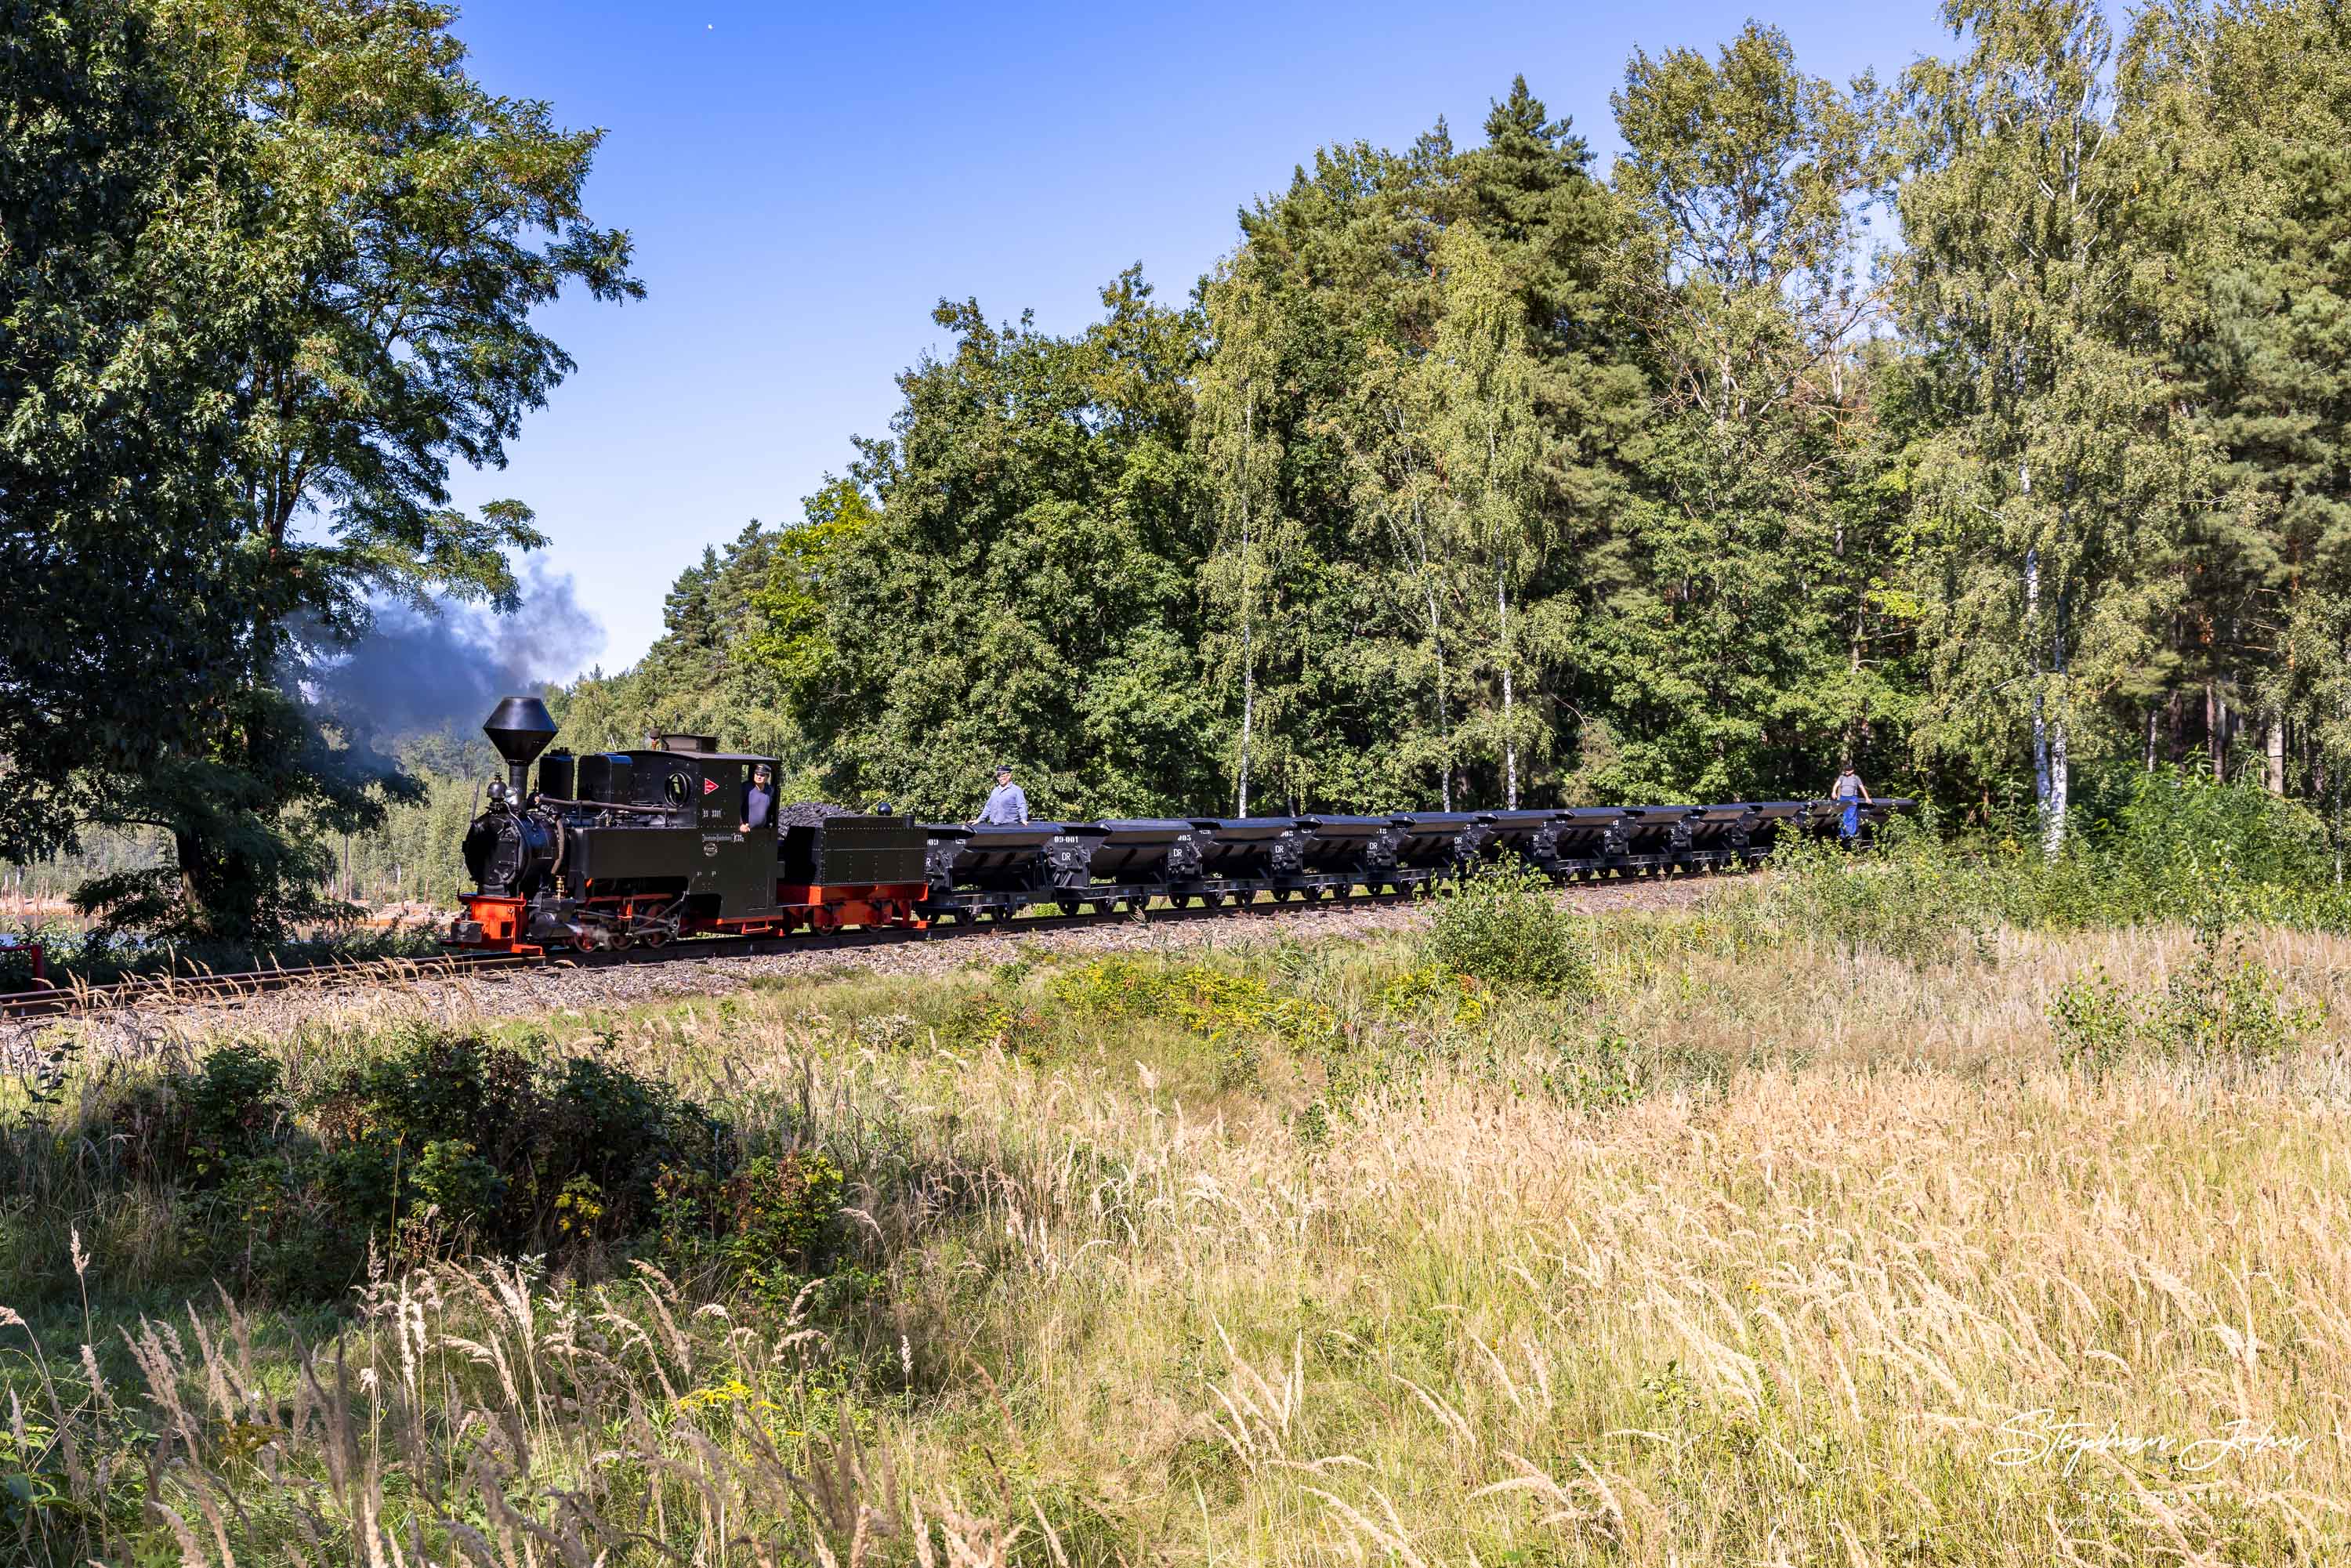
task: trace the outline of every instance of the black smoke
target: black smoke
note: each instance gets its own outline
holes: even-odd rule
[[[500,697],[536,692],[548,682],[570,680],[590,664],[606,640],[602,625],[578,602],[569,575],[551,575],[534,562],[525,575],[519,608],[507,615],[465,604],[441,605],[427,612],[397,602],[378,607],[371,630],[349,648],[322,650],[304,682],[315,705],[344,728],[388,756],[403,742],[427,735],[471,736]]]

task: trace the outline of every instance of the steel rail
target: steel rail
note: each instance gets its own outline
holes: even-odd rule
[[[77,982],[43,990],[0,994],[0,1020],[200,1005],[236,1005],[270,993],[306,987],[334,988],[390,985],[483,973],[553,968],[599,968],[886,946],[984,935],[1023,936],[1138,921],[1135,914],[1099,909],[1088,913],[965,920],[920,927],[887,926],[776,936],[691,937],[653,946],[581,951],[551,950],[536,954],[455,953],[422,957],[354,960],[241,972],[137,977],[101,987]],[[1267,897],[1246,904],[1146,909],[1138,918],[1151,924],[1368,907],[1407,901],[1411,893],[1384,892],[1302,900]]]

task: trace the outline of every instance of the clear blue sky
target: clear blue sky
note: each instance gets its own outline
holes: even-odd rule
[[[1074,330],[1097,312],[1099,286],[1134,261],[1174,301],[1235,242],[1235,211],[1333,141],[1402,145],[1442,115],[1467,146],[1515,72],[1591,140],[1604,172],[1617,146],[1607,100],[1632,47],[1715,47],[1754,14],[1787,31],[1805,68],[1842,79],[1866,67],[1889,78],[1917,56],[1949,47],[1931,5],[1842,6],[1812,0],[1768,10],[1674,0],[1650,5],[1229,5],[1187,7],[1037,5],[822,6],[479,0],[458,22],[476,75],[493,91],[549,99],[561,124],[608,129],[589,196],[594,216],[633,232],[647,300],[622,308],[566,300],[545,318],[580,369],[525,425],[507,471],[457,476],[461,504],[511,495],[535,507],[553,546],[542,558],[604,630],[558,678],[597,661],[609,672],[632,663],[660,632],[662,594],[679,570],[750,519],[792,520],[824,473],[845,465],[852,434],[882,434],[896,403],[893,376],[941,340],[927,313],[940,297],[976,296],[999,319],[1032,307],[1046,329]]]

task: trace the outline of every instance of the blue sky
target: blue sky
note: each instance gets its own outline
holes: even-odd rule
[[[784,6],[480,0],[458,22],[476,75],[493,91],[549,99],[561,124],[608,129],[589,196],[593,215],[633,233],[647,300],[621,308],[567,299],[544,318],[580,369],[527,423],[506,470],[455,477],[461,505],[509,495],[533,505],[553,544],[541,559],[603,627],[603,641],[540,675],[631,664],[660,632],[663,592],[679,570],[749,519],[792,520],[824,473],[846,465],[852,434],[883,434],[896,402],[893,376],[941,340],[928,312],[938,298],[975,296],[998,319],[1031,308],[1046,329],[1074,330],[1097,312],[1099,287],[1135,260],[1172,301],[1235,243],[1235,212],[1327,142],[1359,140],[1400,146],[1443,115],[1466,146],[1515,72],[1591,140],[1604,167],[1617,147],[1607,101],[1632,47],[1715,47],[1756,10],[1703,4],[1106,6]],[[1844,7],[1806,1],[1759,14],[1786,30],[1805,69],[1842,78],[1873,66],[1884,78],[1948,43],[1930,5]]]

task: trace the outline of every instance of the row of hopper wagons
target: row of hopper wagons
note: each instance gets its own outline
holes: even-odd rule
[[[538,698],[507,697],[483,726],[508,768],[466,830],[462,851],[475,884],[443,936],[444,946],[479,952],[537,953],[661,946],[686,938],[977,924],[1050,905],[1067,915],[1202,904],[1210,907],[1405,894],[1486,864],[1520,862],[1558,882],[1746,869],[1796,836],[1837,834],[1843,808],[1822,800],[1375,814],[1122,820],[993,824],[925,824],[878,808],[865,815],[808,803],[753,824],[755,769],[775,758],[719,750],[714,736],[652,735],[643,748],[583,755],[547,750],[557,727]],[[1910,802],[1888,800],[1864,807],[1863,837]]]
[[[1260,901],[1307,902],[1405,893],[1480,866],[1517,861],[1558,883],[1745,870],[1767,858],[1790,837],[1832,838],[1840,833],[1843,803],[1821,800],[1691,806],[1669,805],[1368,815],[1121,820],[1013,824],[925,824],[927,893],[916,913],[932,921],[1005,920],[1033,907],[1131,911],[1154,905],[1226,907]],[[1865,840],[1907,800],[1885,799],[1861,807],[1861,836]]]

